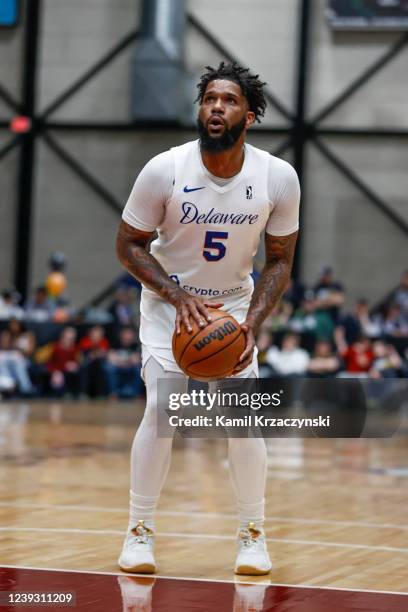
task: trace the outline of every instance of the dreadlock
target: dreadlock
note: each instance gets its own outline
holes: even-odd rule
[[[218,79],[224,79],[232,81],[238,84],[241,88],[243,94],[247,100],[250,111],[254,112],[256,121],[260,122],[260,118],[265,115],[266,101],[264,96],[263,87],[266,83],[259,80],[259,75],[251,75],[248,68],[244,68],[235,62],[229,63],[221,62],[217,69],[210,66],[206,66],[207,71],[201,76],[200,81],[197,86],[199,92],[195,102],[202,103],[207,86],[212,81]]]

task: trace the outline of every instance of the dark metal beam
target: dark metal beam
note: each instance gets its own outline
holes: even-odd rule
[[[173,130],[178,132],[183,131],[189,131],[196,128],[193,126],[189,127],[173,121],[169,122],[139,121],[106,121],[47,121],[45,125],[47,130],[60,131],[96,131],[135,132],[143,130],[156,131]]]
[[[270,152],[271,155],[279,157],[283,155],[287,150],[293,146],[293,138],[291,135],[290,137],[286,139],[274,149]]]
[[[164,123],[159,121],[109,122],[85,122],[71,121],[67,122],[61,121],[47,121],[44,125],[47,130],[62,131],[73,131],[77,130],[84,131],[106,131],[129,132],[136,132],[144,130],[162,132],[166,130],[170,131],[185,132],[196,132],[197,128],[196,124],[186,125],[182,125],[177,122],[168,122]],[[279,135],[285,135],[291,132],[292,126],[286,126],[282,127],[255,127],[251,129],[251,134],[257,133]]]
[[[242,65],[242,62],[231,53],[208,29],[198,20],[192,15],[188,13],[187,17],[190,24],[228,61],[232,62],[234,61]],[[293,115],[275,96],[267,86],[264,91],[265,92],[265,96],[269,103],[281,114],[287,119],[293,120]]]
[[[378,128],[374,129],[366,128],[348,128],[334,127],[327,126],[329,127],[317,127],[315,130],[315,134],[325,136],[337,136],[351,138],[359,137],[370,138],[385,138],[390,139],[399,138],[403,139],[408,137],[408,130],[387,128]]]
[[[147,130],[155,132],[174,131],[186,133],[196,131],[196,124],[182,125],[177,122],[170,122],[136,121],[132,122],[120,121],[96,121],[92,122],[86,121],[62,121],[49,121],[43,122],[37,121],[37,129],[43,129],[55,131],[81,131],[136,132]],[[324,136],[339,136],[349,138],[359,137],[378,138],[408,138],[408,130],[394,128],[345,128],[334,126],[321,127],[312,125],[306,122],[304,128],[309,139],[313,134]],[[277,135],[284,135],[293,134],[294,128],[290,125],[284,126],[256,126],[251,129],[251,133]],[[0,128],[9,129],[9,121],[0,119]]]
[[[10,108],[16,112],[20,112],[20,105],[13,97],[4,86],[0,83],[0,99],[2,99]]]
[[[376,207],[380,211],[402,231],[406,234],[408,234],[408,224],[406,220],[401,217],[391,209],[387,202],[384,200],[374,191],[350,168],[339,158],[318,138],[314,138],[312,142],[328,161],[344,176],[362,193],[366,196],[370,203]]]
[[[75,159],[48,133],[44,133],[43,138],[47,145],[79,178],[86,183],[88,187],[104,201],[115,213],[120,214],[122,213],[123,207],[122,203],[117,200],[113,194],[108,191],[88,170]]]
[[[297,67],[298,67],[296,91],[296,115],[294,127],[294,166],[298,175],[301,187],[303,193],[305,193],[305,175],[304,171],[305,151],[309,135],[306,124],[306,116],[308,73],[310,48],[310,27],[312,4],[309,0],[299,0],[300,4],[300,9],[298,31]],[[300,277],[300,263],[302,244],[302,233],[300,231],[294,260],[293,271],[293,275],[296,280]],[[303,204],[300,210],[300,225],[303,230],[303,222],[305,218],[304,211],[306,198],[303,195]]]
[[[320,122],[329,115],[359,89],[379,71],[393,59],[406,45],[408,41],[408,32],[399,37],[395,44],[390,47],[382,56],[364,71],[355,79],[352,82],[344,91],[325,106],[312,118],[312,123]]]
[[[18,135],[13,138],[12,138],[1,148],[0,149],[0,160],[6,157],[17,145],[21,143],[21,137]]]
[[[137,31],[133,30],[125,36],[90,68],[43,110],[40,118],[42,122],[60,107],[80,89],[91,79],[102,70],[117,56],[136,40],[138,33]]]
[[[16,219],[15,244],[15,260],[14,283],[24,300],[27,296],[29,281],[32,219],[33,209],[33,181],[35,158],[35,134],[32,130],[21,136],[20,165],[18,176],[18,199]],[[24,58],[22,88],[22,98],[21,113],[33,119],[35,115],[36,97],[37,56],[39,37],[39,28],[41,9],[41,0],[30,0],[26,5],[24,43]]]

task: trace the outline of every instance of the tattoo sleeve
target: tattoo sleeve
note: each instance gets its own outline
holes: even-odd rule
[[[138,230],[123,221],[122,221],[119,227],[116,240],[116,250],[119,260],[129,273],[146,286],[155,291],[168,302],[174,304],[176,300],[176,296],[180,294],[180,288],[168,275],[160,264],[148,251],[149,245],[151,241],[155,236],[155,232],[146,232]]]
[[[265,264],[260,277],[255,287],[249,308],[246,320],[252,327],[255,334],[264,320],[279,301],[286,289],[289,280],[292,267],[295,248],[298,232],[296,232],[290,235],[279,237],[265,234]]]

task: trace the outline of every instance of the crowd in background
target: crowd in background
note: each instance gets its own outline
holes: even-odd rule
[[[278,306],[263,324],[257,339],[259,353],[260,375],[268,378],[275,375],[324,377],[337,376],[384,378],[408,377],[408,271],[404,272],[396,289],[374,308],[365,298],[358,298],[350,310],[345,308],[346,294],[343,284],[334,277],[332,269],[325,266],[313,287],[306,288],[293,282]]]
[[[0,333],[0,392],[3,396],[48,397],[62,397],[68,394],[74,398],[88,397],[93,398],[106,397],[124,399],[132,399],[144,395],[144,384],[141,379],[141,353],[137,330],[138,310],[134,309],[135,297],[130,289],[119,287],[114,300],[106,310],[99,312],[98,317],[105,324],[88,324],[86,315],[76,313],[65,300],[54,300],[49,298],[45,287],[38,287],[33,297],[23,308],[10,292],[4,292],[0,315],[3,320],[3,327]]]
[[[7,397],[62,397],[68,394],[73,397],[132,399],[144,395],[144,385],[141,379],[141,352],[138,334],[138,292],[128,286],[118,288],[111,305],[90,315],[76,312],[65,298],[50,299],[46,287],[38,287],[29,301],[22,305],[17,294],[5,290],[0,299],[0,394]],[[350,310],[346,308],[346,294],[343,284],[335,278],[331,269],[325,266],[313,287],[308,287],[292,282],[278,306],[265,321],[257,336],[258,356],[261,377],[286,376],[330,377],[338,376],[382,378],[395,377],[408,377],[408,271],[404,272],[396,289],[374,307],[364,298],[358,299]]]

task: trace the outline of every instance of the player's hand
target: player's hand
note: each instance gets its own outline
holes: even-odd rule
[[[190,318],[191,317],[195,320],[198,326],[202,328],[212,321],[211,314],[207,307],[215,308],[219,308],[224,305],[220,303],[213,304],[196,297],[190,295],[184,291],[180,293],[175,305],[176,307],[176,318],[175,325],[177,334],[181,334],[181,325],[183,324],[188,333],[192,333],[192,328]]]
[[[253,353],[255,346],[255,336],[252,327],[248,323],[244,322],[241,326],[242,331],[245,333],[246,339],[246,345],[244,351],[240,356],[239,361],[237,365],[231,375],[236,375],[249,366],[252,362],[253,357]]]

